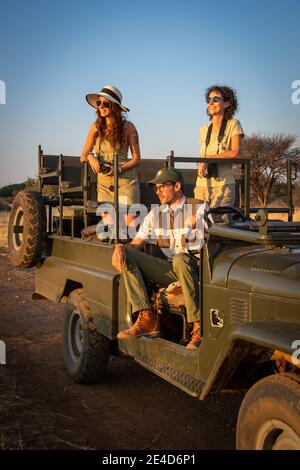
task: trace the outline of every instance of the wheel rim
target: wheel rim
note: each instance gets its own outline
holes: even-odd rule
[[[300,437],[289,425],[282,421],[277,419],[273,419],[267,421],[261,428],[257,436],[255,448],[257,450],[300,450]]]
[[[23,208],[19,207],[16,212],[13,223],[13,232],[12,236],[14,249],[17,251],[20,250],[23,242],[24,222],[24,215]]]
[[[81,356],[83,348],[83,327],[81,318],[78,312],[73,311],[69,322],[68,333],[68,344],[70,355],[73,361],[74,362],[78,362]]]

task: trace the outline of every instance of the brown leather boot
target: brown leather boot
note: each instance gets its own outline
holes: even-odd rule
[[[192,350],[196,349],[200,346],[201,342],[200,329],[200,322],[194,322],[193,329],[191,335],[191,339],[189,343],[187,344],[186,348]]]
[[[121,340],[126,340],[132,338],[137,338],[144,335],[148,335],[154,337],[159,335],[158,326],[157,315],[150,310],[141,310],[138,317],[136,321],[132,327],[126,330],[120,331],[116,337]]]

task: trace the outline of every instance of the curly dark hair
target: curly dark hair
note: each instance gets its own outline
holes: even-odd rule
[[[117,144],[119,144],[121,149],[125,144],[125,133],[124,131],[127,120],[125,116],[122,115],[120,107],[116,103],[110,102],[110,106],[111,114],[110,112],[111,125],[108,129],[106,119],[101,117],[99,110],[97,108],[96,114],[97,118],[95,123],[97,127],[100,141],[104,140],[108,140],[115,149]]]
[[[227,119],[231,119],[234,115],[238,109],[238,104],[236,91],[231,88],[226,86],[214,85],[212,86],[211,86],[206,90],[205,95],[206,99],[208,99],[210,94],[212,91],[219,92],[222,96],[224,102],[230,102],[230,105],[225,109],[224,113],[224,117]],[[207,110],[207,114],[210,116],[210,120],[212,119]]]

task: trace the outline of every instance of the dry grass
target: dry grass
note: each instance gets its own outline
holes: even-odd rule
[[[10,213],[6,211],[0,211],[0,247],[7,247],[7,240],[8,242],[7,235],[8,225],[9,217]]]

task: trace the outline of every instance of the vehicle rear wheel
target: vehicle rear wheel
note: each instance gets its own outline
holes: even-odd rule
[[[236,445],[238,450],[300,450],[300,375],[296,374],[277,374],[265,378],[256,383],[247,393],[242,403],[239,413],[237,425],[237,434]]]
[[[42,252],[42,245],[46,230],[46,212],[42,197],[40,193],[30,190],[19,191],[14,200],[9,220],[8,235],[8,247],[10,256],[12,263],[16,266],[25,268],[35,266],[40,259]]]
[[[111,341],[99,332],[95,324],[85,295],[83,289],[76,289],[71,293],[65,306],[63,330],[63,352],[65,365],[70,376],[76,382],[85,384],[90,383],[95,383],[100,379],[107,368],[110,354],[109,350]]]

